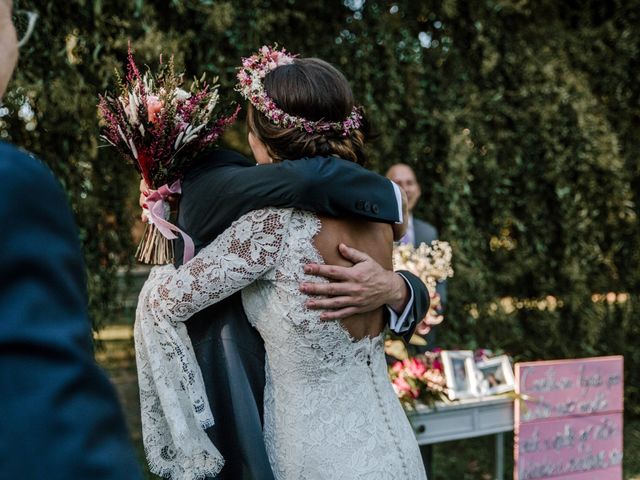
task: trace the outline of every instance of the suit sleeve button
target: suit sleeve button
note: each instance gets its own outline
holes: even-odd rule
[[[364,204],[364,209],[366,212],[370,212],[371,210],[371,203],[368,201],[367,200]]]
[[[358,200],[355,205],[356,209],[361,210],[365,209],[364,208],[364,201],[362,200]]]
[[[380,210],[378,205],[377,204],[373,204],[372,206],[372,210],[374,214],[378,214]]]

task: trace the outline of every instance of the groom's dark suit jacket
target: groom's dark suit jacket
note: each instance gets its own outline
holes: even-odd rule
[[[225,150],[217,150],[188,172],[183,181],[177,225],[190,234],[198,251],[222,233],[235,219],[252,210],[269,206],[292,207],[334,215],[358,215],[372,220],[392,223],[398,219],[399,213],[391,183],[383,177],[372,173],[351,162],[335,158],[317,158],[283,162],[278,164],[254,166],[238,153]],[[227,480],[273,480],[262,436],[262,419],[265,353],[263,342],[257,332],[248,322],[238,293],[197,314],[186,323],[204,379],[208,397],[216,424],[207,432],[226,460],[225,466],[218,477]],[[413,318],[421,319],[426,313],[429,304],[426,288],[420,280],[403,271],[414,291]],[[178,257],[181,257],[182,247],[179,242],[177,247]]]
[[[0,197],[0,224],[5,229],[0,236],[0,480],[67,480],[71,479],[126,480],[140,479],[141,475],[127,432],[115,391],[104,374],[94,361],[87,307],[85,267],[80,249],[77,230],[64,192],[50,170],[35,158],[9,145],[0,142],[0,177],[3,181]]]

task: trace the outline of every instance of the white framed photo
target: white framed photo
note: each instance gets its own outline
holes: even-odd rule
[[[474,397],[478,395],[477,384],[477,376],[475,368],[473,351],[442,351],[441,356],[448,393],[448,397],[452,400]]]
[[[512,368],[511,363],[507,355],[502,355],[476,363],[476,368],[477,384],[479,395],[490,395],[503,393],[514,390],[515,386],[515,381]]]

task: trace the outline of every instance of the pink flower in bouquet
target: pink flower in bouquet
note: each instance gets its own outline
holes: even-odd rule
[[[442,362],[438,359],[435,359],[433,362],[433,368],[438,371],[441,372],[443,371],[443,366]]]
[[[404,367],[402,362],[400,361],[396,361],[392,366],[392,371],[399,374],[403,369]]]
[[[416,378],[421,378],[425,374],[427,370],[426,366],[423,362],[416,358],[412,357],[404,361],[404,365],[409,373]]]
[[[438,359],[438,353],[427,352],[423,355],[409,358],[402,361],[398,361],[389,367],[389,374],[394,391],[401,402],[405,407],[410,409],[415,408],[416,400],[431,406],[437,401],[441,400],[446,392],[446,383],[442,371],[442,366]]]
[[[402,393],[409,394],[413,399],[418,398],[419,394],[419,390],[416,388],[412,388],[410,384],[402,377],[397,377],[393,382],[398,391]]]
[[[398,378],[394,379],[393,384],[397,387],[400,392],[408,393],[412,390],[410,386],[403,377],[396,377]]]
[[[153,95],[149,95],[147,98],[147,102],[148,120],[151,123],[155,123],[157,120],[157,114],[160,113],[164,105],[162,101],[157,96]]]

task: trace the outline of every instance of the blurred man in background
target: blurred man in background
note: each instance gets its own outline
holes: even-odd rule
[[[421,187],[412,168],[406,164],[398,163],[391,166],[386,173],[387,177],[398,185],[405,191],[408,201],[409,220],[407,232],[398,243],[403,244],[410,244],[416,247],[423,243],[430,245],[432,241],[438,240],[438,231],[434,226],[427,222],[414,217],[413,212],[416,205],[421,196]],[[447,285],[445,280],[437,284],[436,290],[440,297],[442,312],[446,308],[447,294]],[[435,335],[432,328],[427,337],[430,348],[434,347]]]

